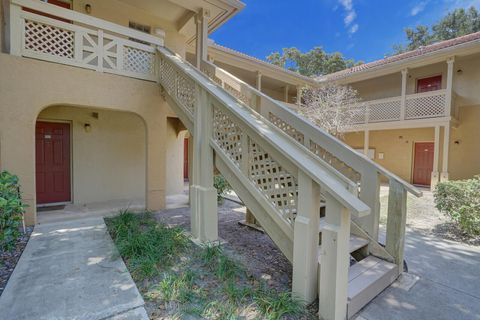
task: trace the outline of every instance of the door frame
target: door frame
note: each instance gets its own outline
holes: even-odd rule
[[[418,143],[432,143],[435,148],[435,142],[430,140],[420,140],[418,141],[413,141],[412,146],[412,151],[411,170],[411,183],[416,186],[420,186],[424,187],[432,185],[430,184],[426,185],[414,184],[414,180],[415,164],[415,158],[416,154],[415,149],[416,151],[415,145]],[[433,173],[433,169],[432,167],[432,171]]]
[[[73,179],[74,179],[73,174],[73,123],[71,120],[51,119],[37,118],[35,123],[35,127],[37,122],[59,123],[68,124],[69,126],[69,139],[70,139],[69,143],[70,151],[69,149],[70,157],[70,162],[69,166],[70,176],[70,201],[39,204],[36,203],[36,207],[38,208],[54,206],[70,204],[74,203],[74,191],[73,186],[74,188]],[[36,174],[36,150],[34,150],[35,154],[35,161],[34,165]],[[36,135],[33,136],[36,142]],[[36,187],[35,189],[35,199],[36,197]]]
[[[419,80],[431,78],[440,76],[441,78],[441,87],[440,89],[441,91],[444,83],[444,76],[443,72],[439,72],[441,73],[436,73],[428,75],[420,76],[415,78],[415,90],[414,92],[415,94],[418,93],[418,82]],[[420,140],[419,142],[421,142]]]

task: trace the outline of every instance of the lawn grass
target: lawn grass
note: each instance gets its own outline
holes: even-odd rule
[[[314,318],[307,311],[302,302],[289,293],[271,289],[262,279],[256,279],[247,272],[244,266],[233,257],[233,253],[218,245],[197,246],[192,243],[183,229],[159,223],[148,213],[135,214],[125,210],[115,217],[105,219],[109,231],[122,257],[126,263],[146,302],[151,318],[186,319],[306,319]]]

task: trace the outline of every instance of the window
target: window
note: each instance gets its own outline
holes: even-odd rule
[[[417,93],[432,91],[437,90],[441,90],[442,86],[442,77],[440,74],[439,76],[435,76],[426,78],[418,79],[417,82]]]

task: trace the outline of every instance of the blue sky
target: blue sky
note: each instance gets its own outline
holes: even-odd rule
[[[243,0],[247,7],[209,37],[217,43],[262,59],[274,51],[279,51],[284,47],[296,47],[303,51],[307,51],[315,46],[321,46],[328,52],[341,51],[346,57],[367,62],[382,58],[386,53],[390,53],[393,44],[405,41],[403,28],[422,24],[430,25],[435,22],[447,12],[458,7],[480,6],[480,0],[337,0]]]

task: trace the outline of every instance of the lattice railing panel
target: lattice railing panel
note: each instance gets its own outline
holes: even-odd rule
[[[357,183],[359,183],[361,179],[361,174],[349,166],[344,162],[333,155],[325,149],[318,144],[310,140],[310,150],[318,157],[326,162],[349,179]]]
[[[159,66],[159,76],[161,84],[169,94],[173,97],[189,112],[193,115],[195,106],[195,84],[193,80],[187,77],[182,73],[178,72],[174,65],[168,61],[164,59],[160,59]]]
[[[371,122],[392,121],[396,120],[400,120],[401,112],[401,100],[391,100],[389,101],[384,101],[376,103],[372,103],[368,105],[368,121]]]
[[[272,113],[270,111],[269,116],[269,120],[276,126],[293,138],[302,144],[304,144],[304,135],[286,122],[281,119]]]
[[[48,54],[56,57],[72,59],[74,58],[74,32],[57,27],[44,24],[29,20],[25,20],[25,26],[24,43],[25,49],[33,51],[37,53]]]
[[[242,146],[241,141],[242,135],[242,131],[225,113],[221,112],[218,108],[214,108],[213,126],[214,130],[214,139],[217,143],[220,148],[224,151],[235,164],[236,166],[240,168],[240,163],[242,159]]]
[[[248,106],[251,106],[251,101],[249,97],[243,93],[229,85],[228,83],[224,83],[224,89],[237,99],[241,101]]]
[[[214,74],[215,73],[208,70],[206,69],[208,68],[202,68],[201,70],[203,74],[205,74],[208,78],[216,83],[220,86],[222,86],[222,80]]]
[[[249,169],[249,179],[256,185],[258,189],[271,203],[279,212],[283,218],[293,225],[297,210],[298,196],[298,184],[294,176],[286,170],[254,141],[249,140],[249,157],[248,161]]]
[[[439,117],[446,116],[446,98],[444,93],[440,93],[424,96],[419,96],[407,97],[406,106],[405,118],[408,119],[424,118]]]
[[[365,122],[366,109],[366,105],[364,104],[362,105],[352,107],[352,116],[351,123],[354,124],[364,124]]]
[[[124,70],[130,72],[138,73],[143,74],[149,74],[153,75],[155,71],[155,53],[150,52],[136,48],[125,46],[124,49]]]

